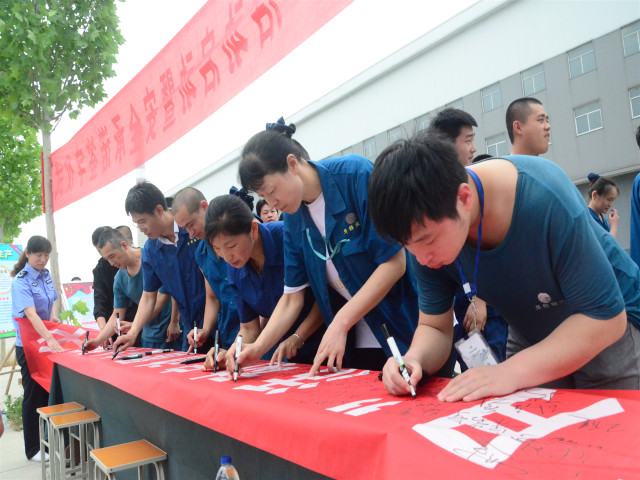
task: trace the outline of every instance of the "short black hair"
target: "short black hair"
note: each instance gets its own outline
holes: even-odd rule
[[[209,204],[205,214],[205,238],[210,245],[212,241],[218,234],[234,235],[245,234],[249,234],[251,230],[251,225],[254,220],[253,214],[251,210],[243,200],[232,194],[215,197]]]
[[[514,141],[513,124],[516,120],[525,123],[527,118],[531,112],[531,108],[530,106],[532,103],[542,105],[542,102],[535,98],[531,97],[522,97],[511,102],[506,111],[506,127],[512,145]]]
[[[256,213],[259,217],[263,207],[266,205],[268,206],[268,202],[265,199],[261,198],[260,198],[256,204]]]
[[[470,114],[460,109],[447,108],[438,113],[429,126],[427,131],[430,135],[439,134],[454,142],[459,135],[462,126],[477,127],[477,122]]]
[[[189,214],[193,214],[198,211],[201,201],[206,201],[206,198],[200,190],[192,187],[186,187],[182,189],[174,196],[171,208],[172,212],[176,212],[184,206]]]
[[[127,195],[125,203],[125,210],[128,216],[132,213],[153,215],[155,209],[159,204],[166,211],[168,208],[166,200],[159,188],[149,182],[140,182],[130,189]]]
[[[377,158],[370,178],[368,191],[370,216],[378,233],[405,245],[411,237],[412,224],[416,223],[423,224],[425,218],[435,221],[458,218],[456,201],[460,185],[468,182],[467,172],[458,159],[457,153],[453,145],[439,136],[419,132],[408,140],[401,140],[386,148]]]
[[[640,148],[640,126],[638,126],[635,136],[636,136],[636,141],[639,148]]]
[[[98,247],[99,239],[102,233],[107,230],[112,228],[108,226],[102,226],[95,229],[92,234],[92,243],[94,247]]]
[[[99,238],[97,246],[100,250],[109,242],[114,249],[121,249],[121,241],[126,243],[126,239],[122,233],[116,229],[108,228],[107,230],[103,231]]]
[[[133,245],[133,237],[131,229],[126,225],[121,225],[115,228],[124,236],[126,240],[129,245]]]

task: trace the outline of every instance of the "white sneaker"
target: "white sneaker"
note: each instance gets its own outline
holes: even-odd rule
[[[31,461],[40,462],[42,462],[42,453],[43,452],[39,451],[31,458],[30,459]],[[44,460],[45,462],[49,460],[49,455],[45,451],[44,456]]]

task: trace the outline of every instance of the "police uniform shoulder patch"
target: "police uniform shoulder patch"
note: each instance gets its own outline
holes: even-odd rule
[[[22,271],[18,273],[17,278],[22,278],[26,276],[27,275],[27,271],[26,270],[22,270]]]
[[[38,285],[38,283],[37,282],[33,282],[32,285],[32,286],[37,287]]]

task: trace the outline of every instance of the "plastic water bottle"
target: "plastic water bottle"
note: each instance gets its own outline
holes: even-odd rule
[[[231,462],[231,456],[226,456],[221,458],[221,466],[218,471],[216,476],[216,480],[239,480],[239,476],[237,471]]]

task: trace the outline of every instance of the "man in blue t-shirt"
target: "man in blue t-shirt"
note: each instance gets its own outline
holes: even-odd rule
[[[142,296],[143,291],[142,260],[142,250],[130,247],[124,236],[118,230],[108,229],[101,234],[97,247],[103,258],[119,269],[114,280],[114,312],[105,327],[97,338],[87,343],[89,349],[104,343],[117,328],[116,314],[119,314],[120,319],[124,319],[127,311],[132,305],[138,305]],[[182,345],[178,340],[180,331],[178,315],[174,315],[172,320],[171,299],[161,288],[158,292],[158,296],[151,319],[143,328],[141,346],[145,348],[167,348],[180,349]],[[128,329],[121,332],[126,333]]]
[[[148,182],[136,184],[129,190],[125,203],[125,209],[141,232],[149,237],[142,252],[143,290],[137,313],[130,331],[115,341],[114,348],[121,344],[123,350],[132,345],[146,323],[152,318],[159,288],[164,286],[166,292],[177,302],[181,322],[185,326],[183,336],[183,351],[188,348],[187,334],[193,325],[202,329],[205,303],[205,289],[203,277],[195,261],[195,254],[199,240],[190,238],[188,231],[179,228],[167,206],[166,200],[159,188]],[[210,338],[207,343],[212,343]]]
[[[464,274],[471,289],[502,313],[509,326],[508,358],[502,364],[472,368],[453,379],[438,395],[441,401],[474,400],[539,385],[567,388],[639,389],[640,381],[640,271],[612,237],[590,219],[583,199],[564,172],[551,162],[536,157],[512,156],[462,168],[450,144],[421,134],[386,149],[376,160],[369,187],[371,216],[378,231],[402,243],[414,255],[412,262],[418,285],[420,304],[419,325],[404,359],[415,386],[425,370],[432,373],[443,365],[451,349],[453,295]],[[394,361],[386,363],[383,378],[386,389],[396,395],[410,392]]]

